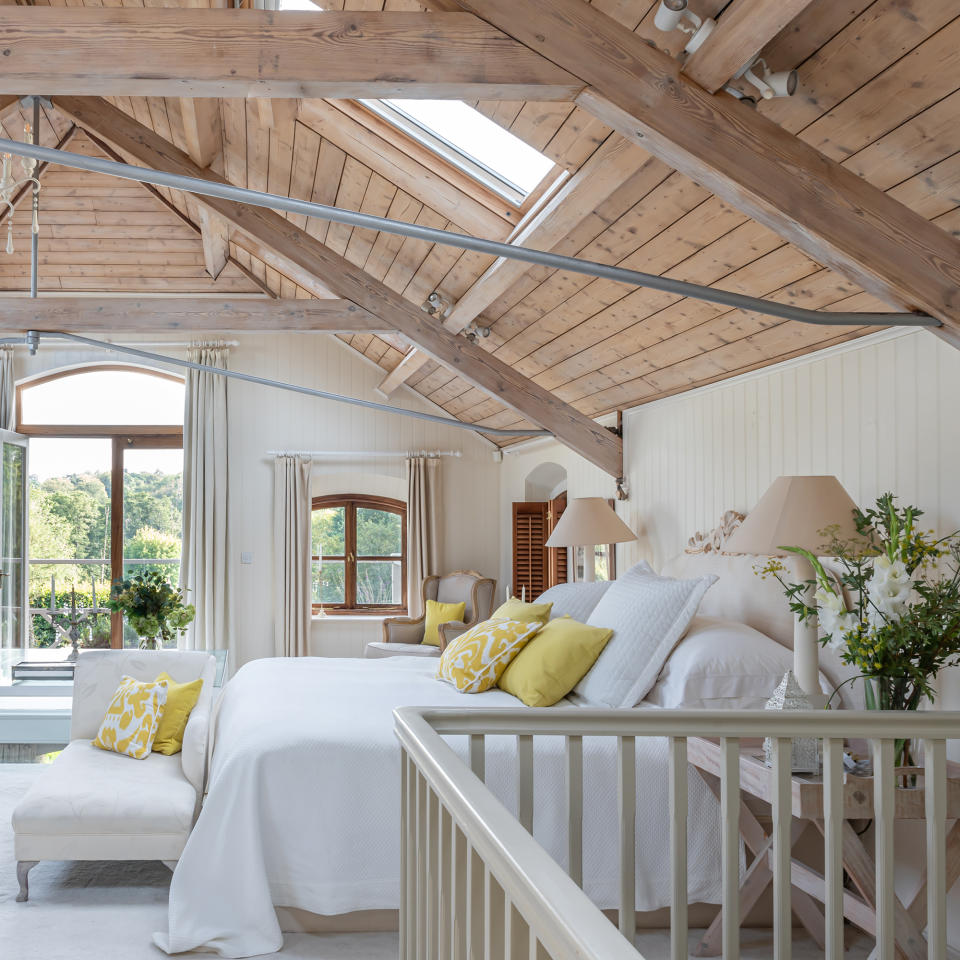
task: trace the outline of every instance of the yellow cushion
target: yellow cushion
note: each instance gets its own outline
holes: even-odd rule
[[[537,621],[542,624],[548,621],[553,604],[552,602],[544,603],[527,603],[515,597],[511,597],[492,614],[491,619],[505,619],[529,622]]]
[[[136,759],[142,759],[150,754],[167,698],[167,683],[163,681],[140,682],[128,676],[124,676],[108,708],[93,745],[102,749],[126,755]]]
[[[461,693],[477,693],[485,691],[495,686],[504,669],[541,627],[541,623],[510,620],[488,620],[476,625],[452,641],[441,655],[437,678],[452,683]]]
[[[177,683],[165,671],[156,679],[166,682],[168,687],[166,703],[153,744],[153,751],[167,755],[171,755],[181,751],[184,734],[189,717],[199,698],[204,680],[199,678],[188,683]]]
[[[515,696],[528,706],[539,707],[552,706],[568,694],[593,665],[612,635],[613,630],[585,625],[566,616],[548,622],[505,669],[498,682],[500,688]]]
[[[424,634],[422,643],[426,645],[439,646],[440,642],[438,628],[440,624],[452,621],[463,622],[465,611],[465,602],[455,603],[444,603],[432,600],[427,600],[426,605]]]

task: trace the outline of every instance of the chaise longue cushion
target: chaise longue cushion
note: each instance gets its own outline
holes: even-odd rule
[[[64,750],[53,765],[38,777],[13,812],[12,821],[15,833],[15,856],[18,861],[75,859],[80,860],[178,860],[192,827],[198,794],[182,772],[180,757],[153,753],[139,761],[95,748],[89,740],[73,740]]]

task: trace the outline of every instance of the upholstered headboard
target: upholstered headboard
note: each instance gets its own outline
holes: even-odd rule
[[[698,611],[700,615],[745,623],[788,648],[793,649],[794,619],[780,583],[773,577],[762,578],[753,571],[766,559],[750,555],[708,552],[696,554],[683,553],[666,563],[661,571],[661,575],[684,579],[707,574],[715,574],[719,579],[705,594]],[[841,661],[835,652],[826,647],[821,647],[819,653],[820,670],[835,687],[856,672]],[[783,578],[788,582],[798,582],[807,576],[796,557],[784,557],[782,562],[786,568]]]

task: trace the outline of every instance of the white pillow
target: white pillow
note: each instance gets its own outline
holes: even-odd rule
[[[716,618],[697,616],[664,665],[655,685],[644,700],[646,704],[675,709],[762,709],[787,671],[793,667],[793,652],[764,634],[745,624]],[[826,691],[832,689],[821,674],[821,684]]]
[[[587,703],[615,708],[635,706],[651,689],[665,661],[695,615],[703,595],[717,578],[712,575],[689,580],[658,577],[645,562],[632,568],[614,582],[597,604],[587,621],[587,625],[612,628],[614,633],[595,664],[575,688],[575,693]]]
[[[560,583],[550,588],[538,597],[536,603],[552,602],[550,619],[568,616],[581,623],[585,623],[595,607],[607,590],[612,585],[610,581],[580,582]]]

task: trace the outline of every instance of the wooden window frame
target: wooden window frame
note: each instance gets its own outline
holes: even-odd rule
[[[341,507],[345,508],[344,545],[345,555],[325,555],[322,560],[343,561],[345,576],[345,599],[343,604],[323,603],[312,603],[312,612],[319,613],[321,609],[327,614],[342,616],[359,616],[383,613],[389,615],[406,614],[408,609],[407,586],[407,504],[401,500],[379,496],[359,494],[339,494],[313,497],[312,510]],[[356,513],[358,508],[368,508],[398,514],[401,521],[401,604],[357,604],[356,599],[356,566],[361,561],[395,561],[397,557],[356,555]],[[320,561],[320,555],[311,555],[311,561]]]
[[[122,579],[124,566],[123,535],[124,449],[183,449],[183,425],[118,425],[26,424],[22,422],[22,394],[24,390],[55,380],[86,373],[108,371],[131,372],[179,382],[183,382],[183,378],[161,371],[131,365],[109,364],[95,364],[50,373],[16,385],[16,432],[29,437],[76,439],[111,439],[110,556],[111,581]],[[123,614],[116,612],[111,614],[111,649],[123,649]]]

